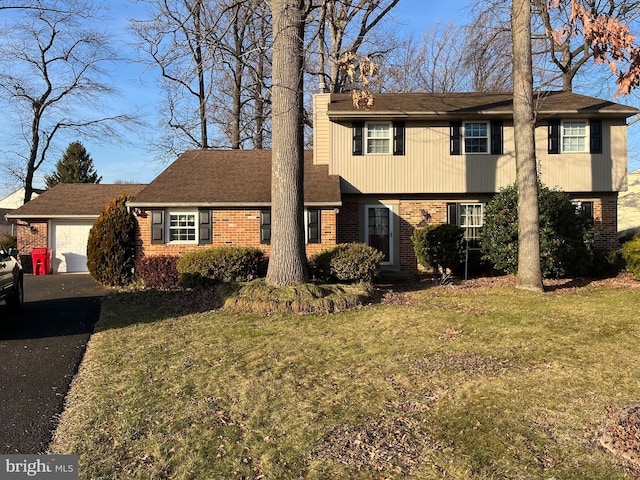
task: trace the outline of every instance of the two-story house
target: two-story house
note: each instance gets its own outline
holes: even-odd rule
[[[313,96],[314,149],[305,155],[305,228],[308,254],[340,242],[362,241],[383,251],[385,269],[411,271],[418,268],[410,238],[414,229],[430,223],[452,222],[465,228],[469,241],[477,238],[483,225],[485,205],[499,189],[513,183],[516,177],[511,93],[474,93],[420,94],[376,94],[374,106],[369,111],[355,108],[348,94],[320,94]],[[240,245],[261,246],[269,251],[271,153],[267,151],[207,151],[187,151],[143,190],[129,204],[138,217],[138,256],[168,253],[176,254],[204,245]],[[540,179],[545,185],[569,192],[581,211],[592,218],[599,232],[598,247],[609,250],[617,246],[617,195],[627,187],[627,118],[640,113],[635,108],[569,92],[546,92],[536,96],[536,154]]]

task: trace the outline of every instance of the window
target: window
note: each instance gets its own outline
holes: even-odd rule
[[[481,229],[484,223],[484,204],[480,203],[451,203],[447,205],[448,216],[447,223],[454,224],[459,226],[465,229],[465,239],[469,248],[475,249],[480,248],[479,242]]]
[[[564,121],[561,125],[561,138],[562,152],[587,152],[587,125],[586,121]]]
[[[212,244],[212,213],[210,209],[202,209],[193,211],[177,211],[151,210],[151,244],[178,243],[197,243],[200,245]]]
[[[366,137],[366,154],[389,154],[391,151],[391,125],[387,122],[368,122],[365,127]]]
[[[321,243],[321,210],[317,209],[309,209],[305,211],[305,241],[307,244],[316,243]],[[270,244],[271,236],[271,209],[263,209],[260,214],[260,244]]]
[[[195,243],[197,238],[196,234],[197,228],[195,212],[170,212],[168,215],[168,233],[167,237],[169,242],[190,243]]]
[[[601,154],[603,149],[602,126],[602,120],[598,119],[582,120],[568,120],[550,119],[548,122],[548,154],[573,153],[584,153]]]
[[[572,203],[575,205],[577,213],[584,218],[589,220],[593,222],[594,218],[594,201],[576,201]]]
[[[478,122],[474,123],[464,123],[464,141],[465,153],[489,153],[489,148],[488,125],[486,122]]]
[[[401,121],[395,121],[392,122],[353,122],[352,133],[352,154],[355,156],[361,156],[367,154],[382,154],[405,155],[405,123]]]
[[[268,245],[270,244],[271,234],[271,209],[263,209],[260,213],[260,243]]]

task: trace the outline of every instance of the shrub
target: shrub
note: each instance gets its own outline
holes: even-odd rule
[[[622,249],[622,256],[625,262],[626,268],[627,271],[633,274],[636,279],[640,280],[640,235],[636,235],[633,239],[623,244]]]
[[[182,282],[187,287],[202,287],[221,282],[243,282],[252,280],[264,274],[265,266],[265,254],[261,249],[249,247],[211,247],[205,249],[201,249],[183,254],[177,261],[177,269],[181,276]]]
[[[346,243],[324,250],[312,256],[309,263],[312,276],[317,280],[324,283],[345,282],[372,282],[380,272],[380,264],[384,255],[378,250],[368,245],[360,243]]]
[[[11,248],[17,248],[17,236],[12,235],[8,233],[4,233],[2,239],[0,239],[0,242],[7,250]]]
[[[580,276],[589,273],[593,265],[595,232],[592,221],[579,213],[568,194],[539,184],[540,257],[542,273],[545,278],[552,277]],[[483,251],[483,258],[491,262],[497,269],[516,274],[518,266],[518,228],[517,205],[517,189],[514,185],[501,190],[487,206],[485,222],[481,235],[481,243]]]
[[[459,271],[465,260],[465,252],[464,229],[456,225],[444,224],[433,224],[422,228],[414,230],[411,239],[414,246],[414,251],[419,264],[427,268],[431,267],[444,273],[448,270],[455,273]]]
[[[135,272],[138,279],[147,287],[162,290],[172,290],[181,287],[181,279],[180,274],[177,269],[177,256],[164,255],[156,256],[144,257],[137,260],[135,266]]]
[[[87,247],[87,265],[90,273],[96,281],[105,285],[114,286],[123,286],[128,284],[133,280],[134,272],[135,230],[135,219],[132,213],[127,210],[126,202],[131,198],[125,194],[120,194],[107,205],[91,229],[89,235]]]

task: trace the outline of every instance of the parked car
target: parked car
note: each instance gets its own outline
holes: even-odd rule
[[[0,301],[6,301],[7,305],[13,309],[18,309],[22,306],[24,297],[23,282],[23,271],[21,266],[17,260],[17,250],[13,249],[8,250],[0,243]]]

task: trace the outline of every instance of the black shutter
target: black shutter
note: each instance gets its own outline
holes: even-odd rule
[[[263,209],[260,214],[260,244],[270,244],[271,234],[271,209]]]
[[[560,120],[556,119],[551,119],[548,123],[548,154],[560,154]]]
[[[447,224],[456,225],[458,225],[458,205],[455,203],[447,203]]]
[[[598,154],[602,153],[602,121],[598,119],[592,119],[589,121],[590,133],[590,153],[594,154]]]
[[[495,154],[499,155],[503,154],[503,121],[499,120],[491,121],[491,154]]]
[[[461,155],[461,135],[462,121],[450,121],[450,155]]]
[[[363,138],[364,122],[353,122],[353,156],[363,155]]]
[[[161,244],[165,243],[165,214],[164,210],[151,210],[151,244]]]
[[[199,210],[199,245],[206,245],[212,243],[212,221],[211,210]]]
[[[307,243],[321,243],[321,210],[315,209],[309,209],[307,212]]]
[[[393,122],[393,155],[405,155],[405,122]]]

